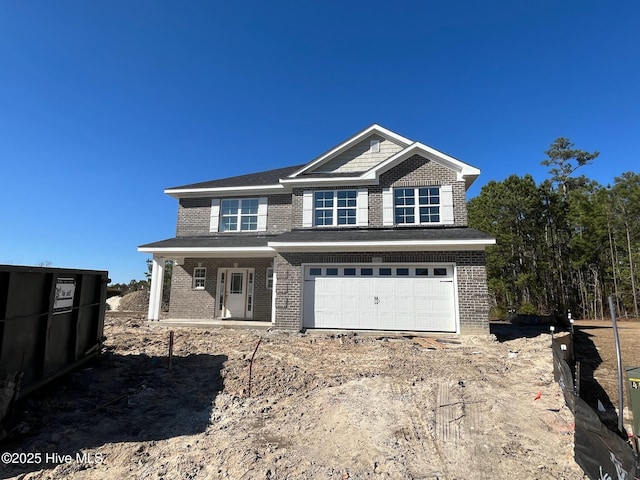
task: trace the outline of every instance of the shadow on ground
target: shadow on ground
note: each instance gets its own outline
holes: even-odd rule
[[[40,452],[44,461],[46,453],[75,456],[85,450],[114,442],[153,441],[204,432],[208,427],[213,404],[217,395],[223,388],[222,369],[227,357],[223,355],[191,355],[173,358],[171,370],[166,357],[152,357],[145,355],[122,355],[106,352],[79,370],[62,377],[19,401],[14,412],[10,434],[0,445],[1,451],[33,453]],[[54,468],[60,462],[13,465],[12,468],[0,464],[0,478],[15,476],[44,468]]]
[[[533,338],[543,334],[550,334],[550,324],[524,324],[512,323],[508,321],[492,321],[490,324],[490,333],[494,335],[499,342],[509,341],[519,338]],[[567,330],[560,326],[555,325],[555,331],[559,333]]]
[[[595,377],[595,371],[601,365],[603,361],[595,344],[592,339],[594,337],[585,330],[596,328],[606,328],[604,327],[575,327],[574,342],[575,362],[579,363],[580,373],[579,393],[581,398],[592,408],[597,412],[601,420],[612,431],[617,432],[617,423],[618,419],[615,405],[605,390]]]
[[[596,369],[601,365],[603,361],[593,340],[591,335],[584,330],[604,327],[574,327],[573,344],[574,361],[569,361],[575,380],[576,368],[576,363],[580,363],[580,378],[579,385],[580,397],[592,408],[597,412],[603,422],[613,431],[617,431],[617,414],[612,401],[607,393],[594,376]],[[520,338],[533,338],[543,334],[550,334],[550,324],[517,324],[504,321],[490,323],[490,332],[501,342],[513,340]],[[570,328],[555,324],[555,334],[569,333]],[[601,404],[599,410],[598,400]]]

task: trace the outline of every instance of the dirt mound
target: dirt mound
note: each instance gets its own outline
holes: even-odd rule
[[[107,298],[106,302],[108,311],[116,311],[120,310],[120,302],[122,298],[121,296],[112,296],[114,297]]]
[[[124,295],[120,300],[118,308],[119,311],[124,311],[143,312],[148,310],[150,294],[148,290],[140,290]]]

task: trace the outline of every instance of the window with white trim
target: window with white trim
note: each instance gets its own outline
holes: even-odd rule
[[[274,270],[272,267],[268,267],[266,271],[266,288],[269,289],[273,289],[273,282]]]
[[[248,199],[232,199],[222,200],[220,210],[220,231],[248,231],[257,230],[258,222],[258,198],[250,198]]]
[[[314,191],[314,226],[327,226],[356,225],[357,221],[357,204],[358,190],[339,190],[335,191]]]
[[[238,232],[265,231],[267,226],[267,197],[261,197],[259,198],[242,198],[222,199],[216,198],[212,199],[210,230],[212,232]]]
[[[396,224],[401,224],[416,225],[441,222],[440,209],[441,204],[440,199],[440,187],[434,187],[402,188],[395,188],[393,192],[394,198],[394,218]]]
[[[206,268],[202,267],[195,267],[193,275],[193,288],[199,290],[204,290],[206,282]]]

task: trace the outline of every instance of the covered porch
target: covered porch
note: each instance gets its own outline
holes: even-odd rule
[[[185,323],[220,322],[220,326],[230,325],[229,322],[247,322],[272,323],[274,290],[273,260],[276,252],[266,245],[270,236],[231,235],[222,237],[218,236],[175,238],[140,246],[138,251],[153,254],[148,321],[160,321],[164,282],[165,264],[168,259],[173,262],[168,319],[162,321]]]

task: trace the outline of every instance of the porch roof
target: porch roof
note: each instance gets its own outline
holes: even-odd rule
[[[279,235],[267,244],[278,251],[379,251],[400,250],[407,251],[444,250],[448,251],[459,250],[482,250],[486,247],[495,244],[495,239],[489,235],[475,229],[464,227],[443,227],[421,228],[406,227],[402,228],[335,229],[295,230]]]
[[[221,235],[179,237],[171,238],[139,246],[138,251],[166,257],[275,257],[275,251],[268,246],[268,241],[277,237],[273,235],[250,235],[227,234]]]
[[[295,230],[277,235],[261,235],[231,234],[185,237],[177,237],[142,245],[137,250],[165,257],[274,257],[277,251],[347,251],[351,252],[364,251],[414,250],[418,251],[431,250],[482,250],[488,246],[495,244],[495,239],[489,235],[472,228],[456,227],[408,228],[371,228],[313,229]]]

